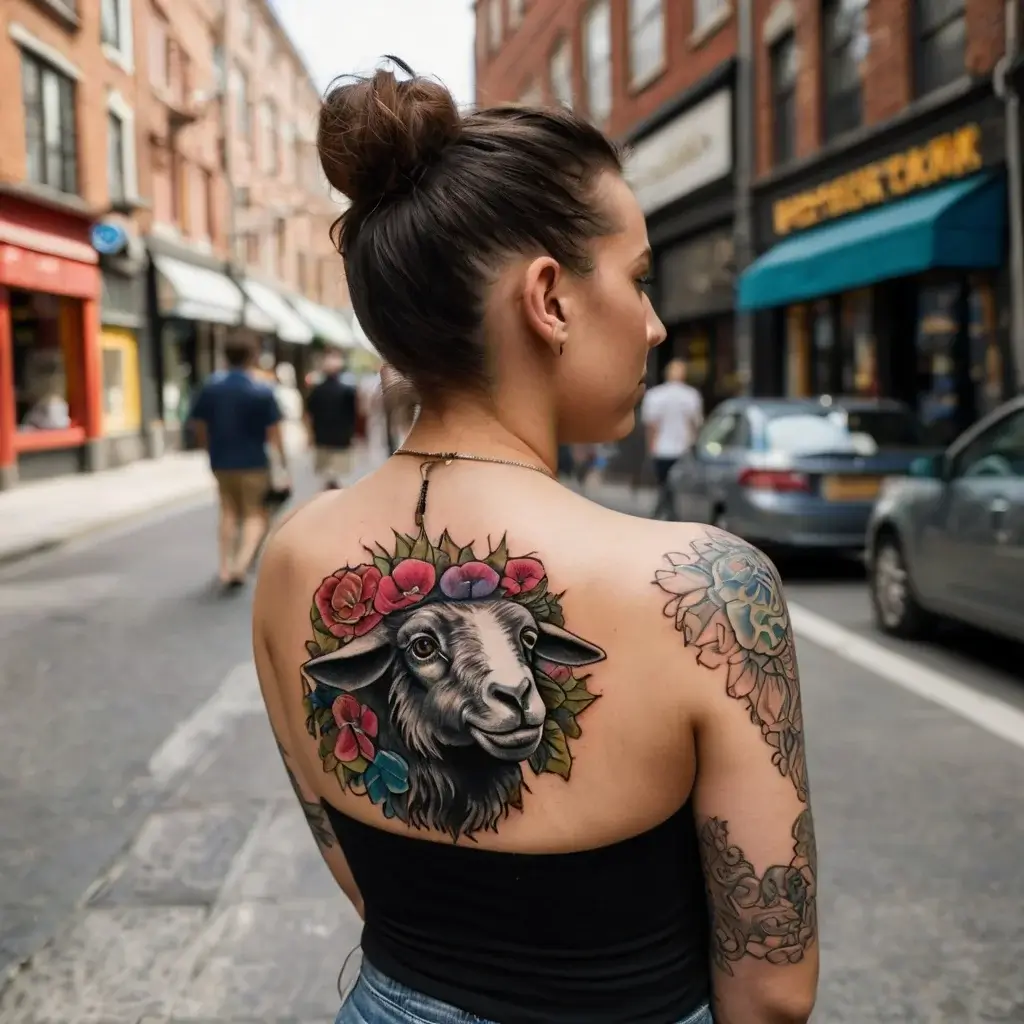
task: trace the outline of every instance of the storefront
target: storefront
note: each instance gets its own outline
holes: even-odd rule
[[[145,426],[152,441],[153,454],[159,454],[165,447],[179,447],[184,441],[184,429],[193,396],[206,377],[223,365],[223,345],[231,331],[245,330],[260,338],[272,338],[278,328],[273,319],[243,293],[227,274],[225,261],[163,238],[151,236],[145,241],[148,250],[147,303],[153,363],[158,387],[153,417]]]
[[[146,456],[151,451],[143,426],[143,408],[151,414],[155,406],[155,383],[151,359],[140,341],[145,331],[145,250],[127,222],[119,218],[99,221],[91,230],[91,242],[99,255],[102,290],[100,309],[100,338],[103,463],[108,466],[117,466]]]
[[[734,61],[729,60],[634,130],[627,142],[631,151],[624,171],[645,214],[654,258],[652,301],[669,334],[665,343],[653,352],[649,365],[649,383],[658,384],[668,361],[677,356],[687,363],[688,381],[702,392],[707,408],[735,393],[733,230],[734,202]],[[638,428],[633,437],[620,445],[620,457],[613,461],[611,470],[637,477],[645,460],[642,430]]]
[[[79,214],[33,202],[19,195],[0,194],[0,487],[10,487],[18,481],[95,468],[99,463],[99,445],[102,428],[100,361],[98,342],[101,283],[96,254],[89,241],[89,223]]]
[[[269,368],[291,366],[291,371],[283,370],[284,378],[292,377],[297,382],[303,380],[313,365],[312,343],[315,336],[313,329],[286,299],[283,293],[271,284],[248,277],[240,281],[247,305],[253,307],[273,323],[272,337],[266,338],[264,344],[265,362]],[[280,371],[277,379],[282,379]]]
[[[945,443],[1012,393],[1007,270],[1007,221],[1002,108],[990,93],[981,92],[919,125],[903,125],[815,167],[759,191],[755,199],[759,257],[739,278],[738,305],[757,314],[755,385],[757,393],[803,396],[823,393],[891,397],[905,401],[916,411],[932,442]]]

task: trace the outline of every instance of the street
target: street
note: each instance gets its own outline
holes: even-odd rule
[[[358,920],[329,879],[292,796],[261,709],[249,655],[248,598],[220,596],[212,586],[214,509],[207,500],[0,571],[0,822],[0,1020],[5,1024],[192,1024],[228,1021],[309,1024],[334,1018],[339,970],[358,940]],[[1018,649],[983,638],[953,633],[917,647],[878,640],[871,630],[863,577],[855,568],[793,569],[786,584],[797,631],[820,858],[823,974],[815,1020],[823,1024],[1024,1022],[1024,877],[1020,857],[1020,824],[1024,808],[1024,690]]]

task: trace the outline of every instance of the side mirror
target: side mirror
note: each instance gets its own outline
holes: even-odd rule
[[[909,464],[908,474],[911,478],[943,480],[945,460],[943,455],[919,456]]]

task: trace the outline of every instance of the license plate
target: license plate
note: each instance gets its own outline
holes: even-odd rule
[[[880,492],[882,480],[878,477],[856,476],[830,476],[823,479],[822,493],[827,501],[868,501],[875,500]]]

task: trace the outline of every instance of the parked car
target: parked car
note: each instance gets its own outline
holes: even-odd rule
[[[886,477],[906,474],[913,460],[929,450],[922,445],[919,425],[909,407],[893,400],[822,397],[803,399],[731,399],[718,406],[705,423],[693,450],[674,467],[670,477],[679,519],[716,524],[766,548],[861,553],[870,512]]]
[[[886,487],[875,508],[869,524],[867,544],[869,579],[876,623],[883,631],[908,638],[922,633],[934,616],[943,616],[1024,642],[1024,604],[1021,600],[1021,585],[1024,580],[1024,398],[1009,401],[958,438],[945,452],[913,462],[909,478]]]

